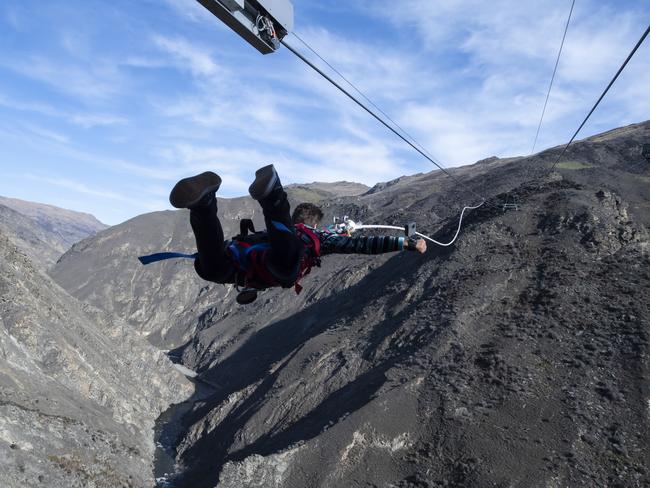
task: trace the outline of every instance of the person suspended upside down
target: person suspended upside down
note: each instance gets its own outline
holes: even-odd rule
[[[221,184],[221,178],[213,172],[206,172],[180,180],[171,191],[170,202],[175,208],[185,208],[190,210],[190,220],[198,250],[194,264],[196,272],[202,279],[216,283],[233,284],[245,288],[238,298],[239,303],[249,303],[255,299],[257,290],[280,286],[286,288],[294,287],[297,293],[301,291],[300,280],[315,266],[320,266],[320,257],[330,254],[378,254],[406,250],[422,253],[426,252],[426,241],[389,236],[346,236],[318,228],[324,215],[321,209],[314,204],[304,203],[297,206],[291,216],[289,201],[273,164],[256,170],[256,178],[249,188],[250,196],[259,202],[263,212],[266,231],[247,234],[252,222],[243,220],[242,233],[230,240],[225,241],[221,224],[217,216],[217,204],[216,193]]]

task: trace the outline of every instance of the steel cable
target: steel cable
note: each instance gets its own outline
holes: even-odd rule
[[[540,131],[547,106],[549,98],[553,85],[562,52],[571,18],[572,14],[575,4],[575,0],[573,0],[567,21],[565,27],[564,32],[559,50],[552,75],[549,87],[547,92],[546,97],[534,140],[531,152],[532,155],[535,150],[536,145]]]
[[[463,182],[450,172],[443,166],[436,161],[384,120],[355,97],[348,91],[309,60],[284,40],[279,41],[290,51],[349,98],[398,137],[453,180],[460,185],[465,186]],[[466,188],[477,197],[481,199],[484,204],[488,199],[474,191],[472,188]]]
[[[543,176],[548,176],[555,168],[575,138],[608,92],[609,90],[627,65],[638,49],[642,44],[650,32],[650,24],[641,37],[605,89],[569,141],[564,147],[563,149],[548,172]]]

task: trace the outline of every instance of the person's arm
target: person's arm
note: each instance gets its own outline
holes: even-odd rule
[[[335,233],[319,232],[321,243],[321,255],[332,254],[379,254],[405,250],[417,251],[423,254],[426,250],[426,243],[423,239],[415,240],[411,240],[404,237],[386,236],[361,236],[355,237],[343,236]]]

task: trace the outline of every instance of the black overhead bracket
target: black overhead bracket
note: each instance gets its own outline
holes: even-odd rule
[[[405,235],[410,238],[416,235],[416,223],[414,222],[410,222],[405,225]]]
[[[202,5],[250,44],[263,54],[269,54],[278,49],[281,41],[293,27],[293,6],[289,0],[198,0]]]

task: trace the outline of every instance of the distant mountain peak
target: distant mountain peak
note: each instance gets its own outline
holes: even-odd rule
[[[336,182],[326,182],[296,183],[285,186],[289,189],[301,189],[311,191],[320,194],[329,198],[335,197],[354,196],[360,195],[368,191],[370,188],[363,184],[354,182],[342,181]]]
[[[0,196],[0,229],[10,236],[15,243],[29,254],[35,261],[48,267],[54,263],[58,257],[66,251],[74,244],[87,237],[91,236],[108,227],[92,215],[61,208],[51,205]]]
[[[62,218],[74,219],[93,227],[98,231],[109,227],[97,219],[96,217],[89,213],[82,212],[66,209],[49,204],[29,201],[15,198],[0,196],[0,204],[4,205],[29,217],[37,218],[41,216],[58,216]]]

